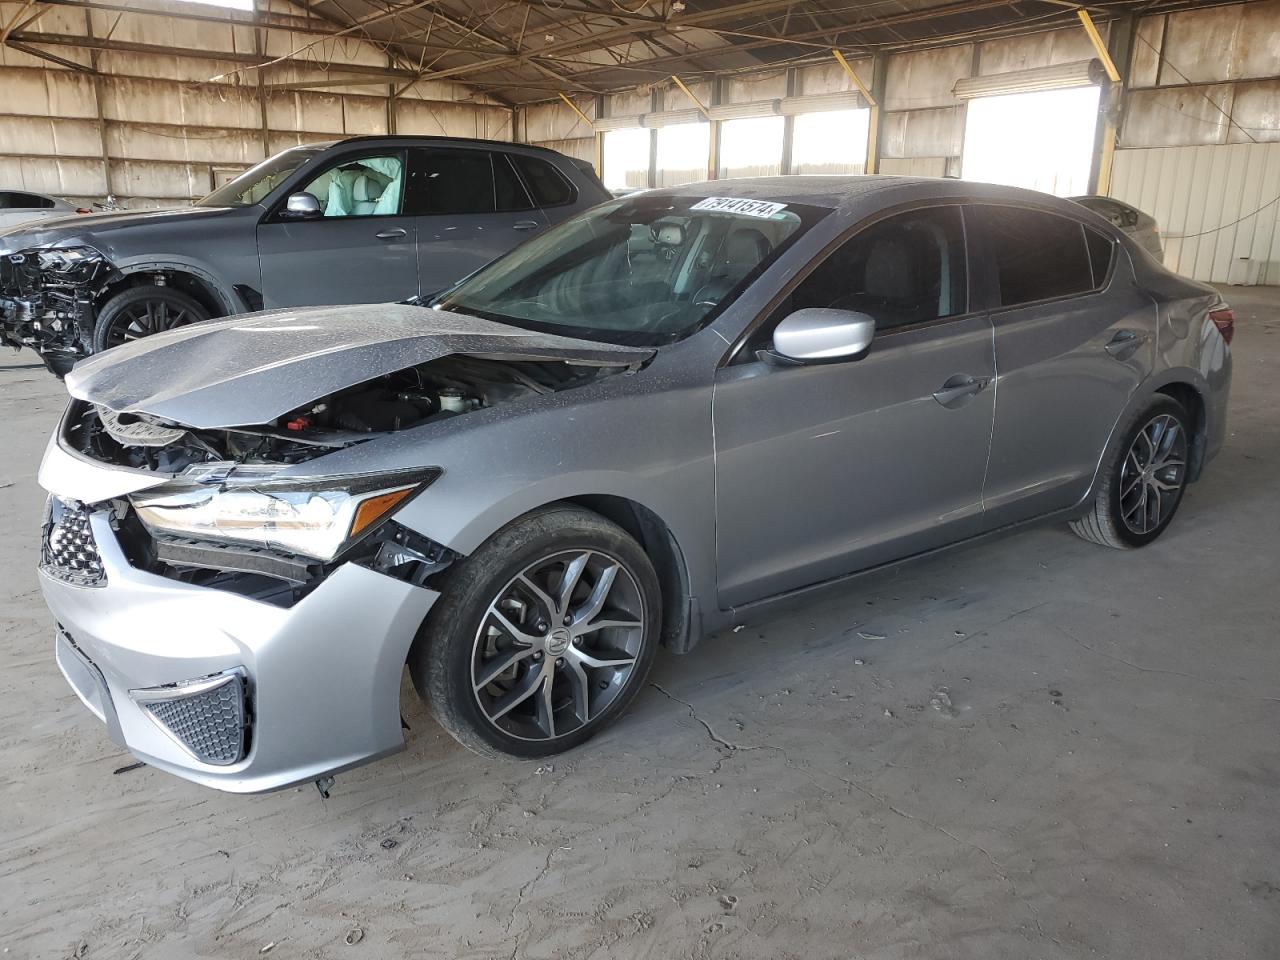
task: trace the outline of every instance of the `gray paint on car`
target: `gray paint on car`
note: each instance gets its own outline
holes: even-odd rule
[[[567,499],[609,497],[637,504],[659,518],[679,550],[692,631],[723,628],[751,609],[819,584],[1030,519],[1067,515],[1087,505],[1108,439],[1158,388],[1174,382],[1195,389],[1205,406],[1203,463],[1223,442],[1231,357],[1208,314],[1219,300],[1213,288],[1169,274],[1137,250],[1133,240],[1081,206],[1025,191],[945,180],[822,177],[721,181],[666,192],[695,197],[726,196],[833,208],[704,327],[677,343],[617,355],[630,369],[570,390],[525,398],[381,436],[287,468],[296,479],[437,465],[444,474],[396,514],[397,522],[460,554],[470,554],[507,523],[540,506]],[[964,315],[878,335],[862,359],[793,368],[751,355],[749,335],[818,258],[878,217],[938,202],[1014,204],[1073,219],[1111,237],[1118,249],[1110,279],[1100,292],[1004,310],[978,298]],[[245,398],[230,399],[238,372],[230,360],[223,386],[161,373],[143,390],[129,384],[145,366],[145,343],[103,356],[70,382],[80,397],[146,412],[175,411],[203,423],[270,419],[282,404],[266,394],[290,378],[287,362],[276,380],[246,359]],[[91,502],[142,481],[157,485],[167,478],[93,465],[54,440],[42,467],[41,482],[54,493]],[[267,789],[314,777],[321,763],[238,770],[236,780],[202,768],[176,772],[229,789]],[[354,375],[365,344],[303,359],[297,370],[315,369],[315,382],[286,388],[318,396]],[[359,667],[361,683],[386,687],[400,672],[407,640],[402,632],[369,638],[371,664]],[[92,636],[111,630],[110,613],[74,600],[68,586],[45,579],[44,590],[54,612]],[[426,350],[476,348],[449,330],[469,320],[422,308],[418,308]],[[170,371],[196,369],[205,343],[194,330],[174,332],[157,347]],[[373,705],[371,758],[398,746],[397,703]],[[350,647],[350,634],[319,630],[305,657],[317,683],[332,680],[317,663]],[[1121,329],[1147,336],[1132,352],[1105,349]],[[597,363],[608,349],[560,343],[566,356]],[[341,311],[296,311],[294,319],[342,326]],[[313,708],[307,715],[322,730],[330,720]],[[354,762],[346,753],[332,758],[335,769]],[[957,376],[983,383],[971,390]]]

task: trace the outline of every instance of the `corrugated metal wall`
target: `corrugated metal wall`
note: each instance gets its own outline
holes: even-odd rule
[[[1280,143],[1128,149],[1117,152],[1111,194],[1153,215],[1162,226],[1166,265],[1184,275],[1202,280],[1224,283],[1280,284],[1280,167]]]
[[[126,208],[170,205],[195,199],[263,157],[293,144],[392,132],[511,139],[513,113],[459,84],[422,81],[392,97],[389,82],[308,89],[272,89],[273,84],[325,83],[326,72],[303,65],[272,68],[260,90],[257,71],[244,71],[246,61],[284,56],[316,38],[312,34],[164,17],[164,2],[153,5],[160,15],[47,6],[23,31],[52,38],[63,66],[6,46],[0,48],[0,186],[24,188],[89,202],[113,193]],[[392,67],[388,55],[357,39],[324,40],[324,61],[369,69]],[[151,50],[89,50],[55,39],[89,36]],[[9,24],[41,10],[7,0],[0,2],[0,24]],[[307,12],[283,0],[262,0],[260,10],[301,17]],[[208,58],[161,54],[166,49],[207,51]],[[96,75],[75,67],[97,69]]]
[[[1193,278],[1226,283],[1280,283],[1280,0],[1253,2],[1144,18],[1139,24],[1122,131],[1115,161],[1111,194],[1154,215],[1162,226],[1167,266]]]

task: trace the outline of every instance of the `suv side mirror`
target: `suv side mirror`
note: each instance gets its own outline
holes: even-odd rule
[[[322,213],[319,202],[315,196],[306,192],[298,192],[289,196],[281,216],[287,219],[313,219],[321,217]]]
[[[867,314],[831,308],[805,308],[788,315],[776,327],[773,336],[773,350],[768,352],[769,359],[789,364],[806,364],[838,361],[858,358],[869,348],[875,333],[875,320]]]

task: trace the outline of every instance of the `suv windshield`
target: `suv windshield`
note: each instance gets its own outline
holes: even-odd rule
[[[261,162],[196,202],[195,206],[247,206],[260,202],[286,178],[305,163],[323,150],[324,146],[302,146],[288,149]]]
[[[792,242],[830,211],[823,208],[789,203],[644,193],[600,205],[523,245],[445,293],[434,304],[437,308],[467,313],[520,327],[629,345],[657,345],[677,340],[699,329],[727,305]]]

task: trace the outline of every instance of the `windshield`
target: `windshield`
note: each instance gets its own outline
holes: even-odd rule
[[[196,202],[195,206],[246,206],[258,203],[268,195],[286,178],[305,163],[323,150],[321,146],[303,146],[286,150],[257,164],[234,179]]]
[[[813,206],[729,198],[703,198],[646,192],[598,206],[522,246],[444,293],[434,306],[527,328],[629,345],[657,345],[677,340],[699,329],[728,304],[793,241],[830,211]]]

